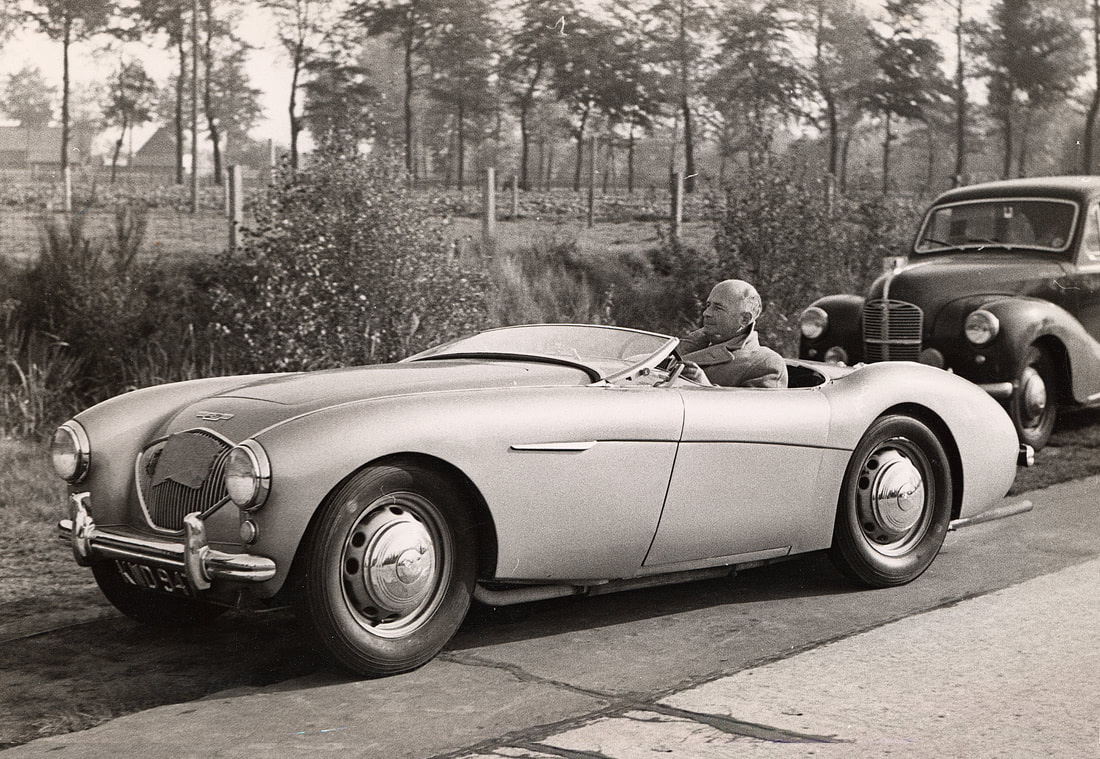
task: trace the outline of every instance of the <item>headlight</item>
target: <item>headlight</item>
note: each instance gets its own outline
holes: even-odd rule
[[[995,338],[999,332],[999,321],[995,315],[983,309],[979,309],[968,315],[965,321],[964,329],[967,339],[974,345],[985,345]]]
[[[822,309],[815,306],[811,306],[804,310],[800,316],[800,327],[802,335],[808,339],[813,340],[819,338],[825,331],[828,325],[828,314]]]
[[[270,466],[263,448],[253,440],[248,440],[232,449],[226,461],[224,481],[230,500],[241,510],[253,510],[261,507],[266,499],[270,486]]]
[[[87,435],[82,426],[76,421],[69,421],[59,427],[51,440],[50,451],[51,460],[56,474],[71,484],[79,483],[87,473],[90,461],[90,447]]]

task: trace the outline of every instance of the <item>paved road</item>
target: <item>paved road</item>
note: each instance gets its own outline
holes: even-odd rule
[[[225,692],[204,700],[161,707],[118,719],[83,733],[44,739],[4,752],[6,756],[112,757],[155,754],[214,757],[351,755],[373,757],[610,757],[770,755],[784,756],[1100,756],[1100,663],[1095,650],[1100,617],[1100,477],[1032,493],[1033,512],[953,532],[930,571],[906,588],[857,591],[818,556],[742,573],[731,582],[713,581],[590,599],[561,599],[503,613],[477,612],[442,656],[416,672],[377,681],[353,681],[329,669],[267,687]]]

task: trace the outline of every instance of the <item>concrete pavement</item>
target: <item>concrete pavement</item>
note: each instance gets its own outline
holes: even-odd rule
[[[327,754],[369,757],[552,757],[629,759],[657,754],[679,757],[776,755],[945,757],[1100,756],[1100,566],[1097,509],[1100,477],[1043,490],[1032,513],[954,532],[930,572],[909,587],[871,592],[857,592],[810,561],[749,572],[730,587],[720,582],[542,605],[526,623],[470,628],[440,657],[412,674],[358,682],[329,669],[267,687],[242,689],[131,714],[86,731],[38,740],[4,752],[5,758],[53,756],[110,757],[310,757]]]

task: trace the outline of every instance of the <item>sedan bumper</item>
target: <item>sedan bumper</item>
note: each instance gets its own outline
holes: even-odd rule
[[[74,493],[69,498],[70,518],[61,520],[58,525],[58,537],[71,545],[76,562],[85,567],[100,559],[117,559],[182,572],[193,591],[209,589],[213,580],[220,579],[242,582],[265,582],[276,575],[276,563],[268,557],[239,553],[227,553],[208,546],[204,524],[197,513],[184,517],[185,532],[183,542],[148,535],[124,526],[98,527],[93,520],[90,509],[90,493]]]

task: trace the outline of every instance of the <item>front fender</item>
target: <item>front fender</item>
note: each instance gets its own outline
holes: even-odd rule
[[[823,297],[813,302],[810,306],[821,308],[828,316],[828,326],[821,336],[814,340],[810,340],[800,334],[799,358],[819,361],[824,359],[826,351],[831,347],[838,346],[844,349],[848,356],[848,364],[854,364],[863,360],[861,325],[861,315],[865,299],[859,295],[836,294]]]
[[[987,346],[978,352],[987,355],[987,363],[994,363],[998,374],[1007,379],[1015,379],[1027,349],[1034,344],[1045,345],[1053,355],[1063,372],[1063,388],[1077,403],[1083,403],[1100,393],[1100,345],[1084,328],[1076,318],[1064,309],[1048,301],[1024,298],[1008,298],[986,304],[984,308],[997,316],[1001,326],[1000,334]]]

